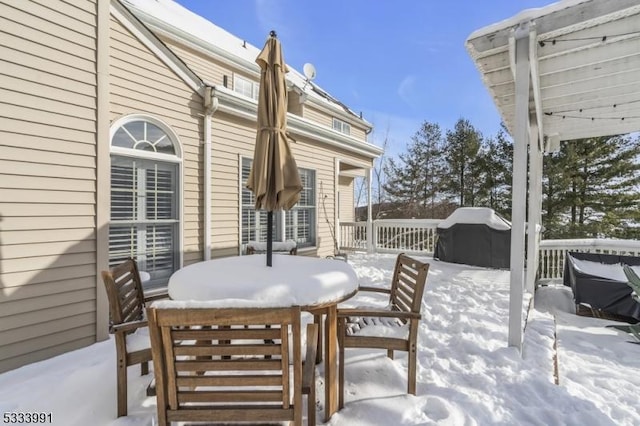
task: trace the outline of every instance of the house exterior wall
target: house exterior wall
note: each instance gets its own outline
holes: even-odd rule
[[[237,254],[240,249],[240,212],[239,208],[241,191],[240,170],[242,157],[253,158],[255,139],[255,122],[221,112],[215,116],[212,131],[212,220],[212,251],[214,256]],[[327,216],[333,220],[335,202],[334,198],[335,152],[307,138],[297,138],[297,142],[290,145],[298,167],[314,170],[316,175],[316,201],[317,245],[315,249],[299,251],[299,254],[326,256],[333,254],[332,241],[321,202],[323,195],[327,195],[325,202]]]
[[[355,179],[352,177],[340,176],[338,180],[339,204],[339,214],[338,216],[341,222],[345,222],[354,221],[355,216],[354,203],[355,205],[354,198],[355,198],[354,191],[354,183]]]
[[[228,76],[229,88],[232,88],[232,71],[228,65],[212,57],[187,46],[182,45],[167,37],[160,34],[157,36],[164,43],[178,56],[201,78],[211,84],[223,85],[224,75]]]
[[[337,114],[332,114],[323,109],[315,107],[307,102],[304,106],[303,113],[303,117],[333,129],[333,117],[350,124],[350,135],[355,138],[363,140],[366,140],[366,133],[364,128],[358,126],[352,122]]]
[[[0,1],[0,153],[0,343],[0,372],[94,343],[96,337],[96,200],[96,94],[97,6],[95,1]]]
[[[181,255],[184,266],[204,259],[204,109],[199,84],[168,62],[177,60],[142,41],[149,32],[140,32],[118,11],[119,3],[93,0],[0,0],[0,205],[0,372],[92,344],[106,337],[108,307],[99,273],[108,267],[108,235],[110,187],[109,125],[132,114],[152,117],[165,123],[178,137],[181,147]],[[241,158],[252,158],[255,140],[255,113],[247,112],[217,111],[212,117],[211,238],[213,257],[237,255],[240,249],[240,224]],[[297,142],[291,145],[299,167],[316,171],[316,246],[299,254],[326,256],[334,253],[329,222],[336,217],[337,164],[341,161],[371,167],[372,159],[295,132]],[[246,70],[238,70],[192,49],[166,43],[196,75],[211,84],[222,85],[226,74],[230,83],[235,72],[251,76]],[[340,203],[354,205],[352,199]]]
[[[211,178],[212,198],[212,257],[226,256],[238,254],[240,250],[240,185],[241,157],[252,158],[255,142],[255,120],[245,118],[222,112],[215,112],[212,121],[212,174]],[[303,250],[299,254],[326,256],[333,254],[333,244],[329,224],[325,218],[329,217],[333,225],[337,203],[335,196],[335,160],[339,158],[359,162],[370,168],[371,160],[345,151],[341,152],[324,144],[307,137],[294,135],[296,143],[290,144],[298,166],[316,171],[316,248]],[[222,85],[226,74],[228,86],[232,90],[233,75],[237,74],[257,82],[257,77],[251,75],[245,71],[236,69],[228,63],[216,59],[197,48],[186,46],[171,38],[160,36],[164,43],[204,80],[211,84]],[[308,106],[308,101],[303,104],[296,103],[296,110],[290,112],[301,115],[328,128],[332,128],[332,116],[325,112]],[[353,186],[341,193],[346,212],[353,209]],[[352,136],[366,141],[364,129],[359,128],[351,124]]]
[[[243,70],[236,69],[232,65],[216,59],[194,47],[185,46],[175,40],[165,36],[158,37],[168,46],[195,72],[204,80],[211,84],[219,85],[223,85],[225,75],[227,78],[227,87],[233,90],[233,76],[238,75],[244,78],[255,82],[259,82],[259,76],[251,74]],[[303,117],[329,128],[333,128],[333,117],[349,123],[351,126],[351,136],[362,140],[366,140],[366,133],[363,127],[337,114],[333,114],[324,109],[313,106],[310,100],[300,104],[298,94],[290,94],[290,101],[288,107],[289,112]]]
[[[182,232],[184,265],[203,260],[203,200],[202,196],[203,170],[202,162],[203,116],[202,98],[174,73],[155,55],[114,18],[111,17],[110,66],[110,118],[112,122],[122,117],[132,114],[145,114],[162,120],[177,134],[182,148],[183,156],[182,192],[183,208]]]

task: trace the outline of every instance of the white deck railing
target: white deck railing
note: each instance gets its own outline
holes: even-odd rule
[[[366,222],[340,222],[339,224],[338,243],[340,250],[357,251],[367,250],[367,229]]]
[[[437,235],[436,231],[437,225],[443,220],[435,219],[402,219],[392,220],[382,219],[373,222],[373,250],[377,252],[408,252],[428,254],[433,254]],[[340,237],[339,246],[341,250],[351,250],[358,251],[367,249],[367,231],[366,222],[340,222]]]
[[[373,221],[373,250],[377,252],[410,252],[431,255],[434,253],[437,236],[436,226],[443,220],[422,219],[385,220]],[[621,255],[640,256],[640,241],[634,240],[600,239],[560,239],[558,240],[541,240],[539,247],[538,280],[545,281],[562,278],[563,274],[565,254],[569,251],[590,252]],[[367,250],[367,229],[366,222],[340,222],[339,245],[341,250],[354,251],[360,251]]]
[[[443,220],[435,219],[417,219],[393,220],[383,219],[374,222],[374,249],[379,252],[408,252],[428,254],[433,254],[437,235],[436,227]]]

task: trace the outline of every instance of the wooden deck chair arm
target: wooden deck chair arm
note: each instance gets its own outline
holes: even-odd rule
[[[307,324],[306,345],[306,356],[304,360],[302,380],[302,388],[308,388],[311,386],[315,386],[315,366],[318,338],[318,324]]]
[[[135,330],[139,328],[146,327],[148,324],[147,320],[141,320],[137,321],[133,321],[119,324],[115,324],[110,326],[110,333],[115,334],[115,333],[131,331]]]
[[[359,286],[358,291],[362,291],[373,292],[389,294],[391,293],[391,290],[387,288],[372,287],[366,286]]]
[[[338,309],[337,314],[338,318],[355,317],[384,317],[404,319],[410,320],[411,319],[421,319],[421,314],[416,312],[393,311],[382,309],[370,309],[348,308]]]

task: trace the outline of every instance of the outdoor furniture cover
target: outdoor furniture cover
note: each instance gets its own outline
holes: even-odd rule
[[[447,262],[495,268],[509,268],[510,262],[511,224],[489,208],[465,207],[459,208],[437,227],[438,238],[434,253],[434,258]]]
[[[565,259],[563,279],[563,284],[572,288],[576,305],[581,304],[588,304],[592,309],[597,309],[613,314],[640,320],[640,305],[631,296],[632,289],[627,285],[627,279],[623,270],[624,263],[634,268],[640,266],[640,257],[593,253],[568,252]]]

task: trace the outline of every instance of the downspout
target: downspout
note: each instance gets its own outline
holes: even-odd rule
[[[203,157],[204,173],[204,188],[203,192],[204,202],[204,252],[203,254],[204,260],[211,260],[211,240],[212,218],[211,176],[212,174],[211,164],[212,158],[212,147],[211,143],[212,135],[212,118],[219,106],[219,100],[214,94],[214,88],[206,85],[203,103],[205,109],[204,122],[204,153]]]

